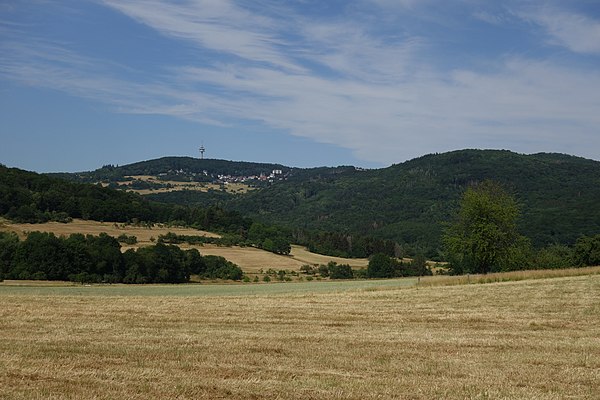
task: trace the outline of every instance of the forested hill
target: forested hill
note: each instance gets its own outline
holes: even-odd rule
[[[285,225],[289,227],[360,233],[420,246],[432,252],[439,247],[443,224],[448,221],[457,209],[460,197],[467,185],[489,179],[501,182],[521,203],[522,216],[520,223],[521,232],[530,238],[537,247],[550,243],[572,243],[582,234],[600,233],[600,162],[559,154],[546,154],[522,155],[507,151],[483,150],[464,150],[446,153],[428,155],[383,169],[322,176],[314,175],[302,181],[292,180],[233,198],[228,206],[267,222]]]
[[[0,165],[0,217],[5,217],[17,222],[34,223],[50,221],[68,222],[75,217],[99,221],[122,222],[163,222],[189,225],[201,229],[222,232],[235,232],[246,231],[252,226],[252,221],[236,212],[230,212],[217,207],[190,207],[152,202],[137,194],[115,190],[97,185],[72,182],[15,168],[10,168]]]
[[[220,175],[245,176],[257,176],[270,173],[274,170],[280,170],[284,174],[294,169],[292,168],[277,164],[257,163],[221,160],[217,159],[201,159],[189,157],[164,157],[158,159],[143,161],[121,166],[107,165],[94,171],[74,173],[65,173],[49,174],[57,177],[80,182],[96,182],[103,181],[108,182],[121,180],[128,176],[148,175],[153,176],[166,175],[184,177],[192,179],[200,179],[204,176],[210,177]]]
[[[122,166],[106,166],[93,172],[64,175],[71,179],[97,182],[101,180],[113,182],[130,175],[153,175],[163,179],[202,180],[204,175],[208,181],[219,175],[246,176],[264,174],[280,169],[284,178],[274,180],[272,184],[250,183],[258,189],[239,195],[215,190],[206,192],[183,190],[150,194],[149,198],[163,202],[207,207],[216,203],[229,210],[235,210],[256,220],[285,227],[296,233],[296,241],[302,242],[303,230],[337,232],[353,235],[365,235],[388,239],[423,250],[431,257],[439,250],[442,228],[457,210],[460,197],[468,185],[488,179],[498,181],[515,196],[521,206],[520,231],[538,246],[554,243],[572,244],[580,235],[594,235],[600,231],[600,162],[561,154],[544,154],[523,155],[507,151],[487,150],[461,150],[447,153],[428,155],[383,169],[361,170],[351,166],[304,169],[279,165],[196,159],[188,157],[168,157]]]

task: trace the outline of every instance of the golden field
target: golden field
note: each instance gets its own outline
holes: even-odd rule
[[[414,287],[414,280],[383,281],[387,287],[362,287],[355,281],[328,286],[329,282],[231,285],[28,287],[0,286],[0,398],[22,399],[440,399],[599,399],[600,390],[600,276],[596,270],[592,275],[484,284]],[[271,292],[271,288],[297,288],[303,291]],[[238,290],[236,295],[227,294],[230,287]]]
[[[0,230],[16,232],[23,239],[28,232],[38,231],[43,232],[51,232],[58,236],[68,236],[75,233],[98,235],[102,232],[114,237],[117,237],[123,234],[136,236],[138,240],[138,245],[152,245],[152,238],[157,239],[159,235],[171,232],[181,235],[191,235],[213,237],[218,237],[220,236],[210,232],[196,230],[191,228],[171,227],[159,224],[152,227],[148,227],[109,222],[100,222],[88,220],[75,219],[71,222],[67,223],[51,222],[35,224],[21,223],[13,223],[6,220],[0,224]]]
[[[125,181],[117,182],[118,186],[127,187],[136,181],[142,181],[151,183],[155,183],[167,185],[168,184],[172,186],[171,188],[143,189],[126,189],[129,191],[138,193],[142,195],[187,190],[205,192],[212,190],[219,191],[224,190],[227,192],[235,194],[242,194],[254,189],[252,187],[244,183],[227,183],[222,185],[220,184],[197,182],[185,182],[159,179],[158,177],[146,175],[138,175],[134,176],[127,176]],[[108,184],[103,184],[103,186],[108,186]]]

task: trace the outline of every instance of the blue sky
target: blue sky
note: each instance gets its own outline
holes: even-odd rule
[[[507,149],[523,153],[560,152],[600,160],[600,2],[596,0],[505,0],[329,0],[235,0],[60,0],[0,1],[0,163],[36,171],[78,171],[95,169],[105,164],[122,164],[169,155],[198,156],[198,146],[205,145],[207,158],[271,162],[293,166],[352,165],[380,168],[429,153],[468,148]]]

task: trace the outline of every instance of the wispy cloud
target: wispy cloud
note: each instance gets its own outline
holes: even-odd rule
[[[59,90],[112,105],[121,112],[161,114],[217,125],[229,125],[241,120],[257,121],[272,129],[351,149],[363,160],[388,164],[430,152],[469,147],[499,147],[522,151],[567,151],[579,141],[589,142],[578,153],[586,156],[585,149],[599,148],[600,71],[555,65],[547,61],[512,55],[485,61],[493,67],[484,70],[466,65],[450,68],[433,63],[429,38],[416,35],[389,35],[376,32],[362,20],[311,19],[291,7],[281,6],[259,15],[256,2],[243,6],[232,0],[207,0],[174,3],[160,0],[103,0],[103,4],[173,40],[189,43],[204,55],[208,51],[219,56],[193,58],[185,65],[169,65],[168,60],[150,75],[123,73],[123,67],[102,60],[86,58],[66,49],[66,45],[35,40],[6,42],[3,51],[10,56],[0,61],[0,74],[20,82]],[[526,17],[548,29],[554,39],[574,50],[591,53],[600,51],[595,22],[584,18],[577,35],[567,27],[578,23],[571,14],[543,13]],[[401,3],[404,10],[420,6],[414,0]],[[479,13],[478,18],[498,23],[491,14]],[[393,2],[372,0],[388,7]]]
[[[574,52],[579,53],[600,54],[600,20],[596,20],[583,15],[554,8],[544,7],[532,11],[522,12],[521,16],[543,27],[550,36],[549,41],[551,44],[563,46]]]

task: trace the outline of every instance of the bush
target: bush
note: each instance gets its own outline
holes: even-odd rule
[[[574,252],[574,261],[577,266],[591,266],[600,265],[600,234],[592,237],[584,236],[579,238],[576,242]]]
[[[328,266],[324,265],[320,265],[318,268],[318,272],[321,277],[329,277],[329,271]]]
[[[137,243],[137,237],[133,235],[129,236],[127,234],[123,233],[117,239],[120,243],[124,243],[129,245],[133,245]]]
[[[350,279],[354,278],[353,271],[350,266],[351,265],[345,264],[339,265],[332,261],[328,265],[329,275],[331,279]]]
[[[555,244],[539,250],[535,258],[534,265],[536,269],[556,269],[572,267],[575,263],[573,259],[574,254],[573,249],[563,245]]]

